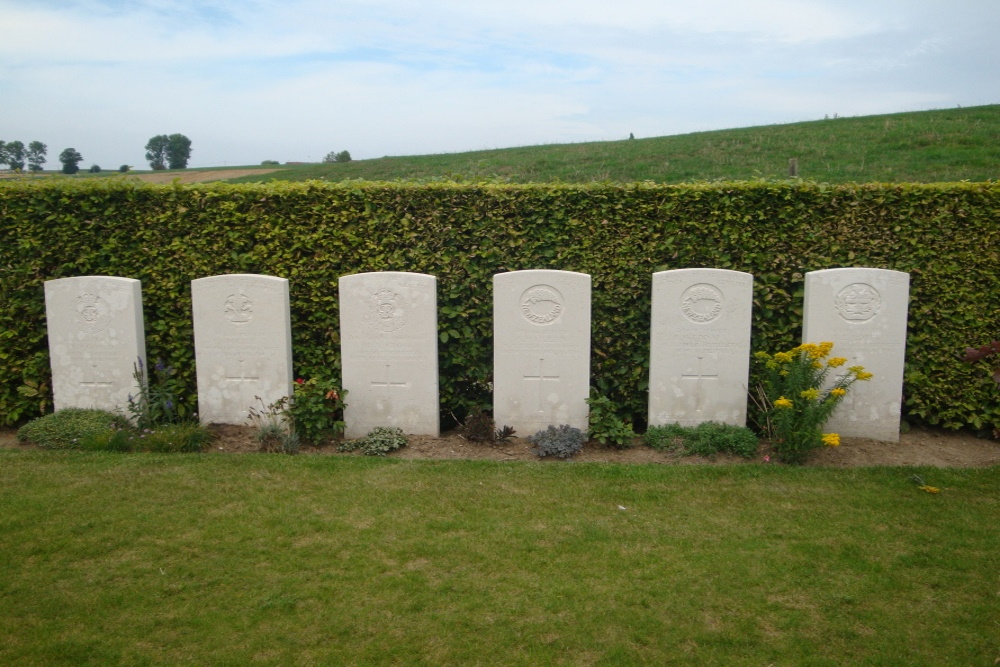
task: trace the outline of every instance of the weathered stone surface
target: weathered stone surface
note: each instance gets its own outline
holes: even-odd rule
[[[342,352],[343,386],[347,391],[345,418],[347,439],[361,437],[377,426],[399,427],[407,434],[439,435],[439,395],[437,342],[436,277],[428,275],[404,272],[373,272],[340,277],[339,284],[341,345]]]
[[[497,427],[511,426],[524,438],[548,426],[566,424],[584,430],[588,429],[588,405],[590,374],[591,278],[588,274],[548,270],[526,270],[494,275],[494,417]]]
[[[288,280],[282,278],[250,274],[230,274],[192,280],[192,297],[200,422],[206,423],[244,424],[251,406],[267,406],[290,394],[292,382],[292,361],[289,292]]]
[[[849,359],[846,366],[861,365],[874,376],[869,382],[856,382],[823,430],[844,436],[869,438],[897,443],[899,435],[909,296],[909,275],[902,272],[871,268],[837,268],[806,273],[805,288],[803,342],[817,343],[827,341],[835,343],[832,355]]]
[[[127,414],[128,396],[137,392],[138,386],[133,377],[135,364],[145,361],[145,347],[141,289],[140,280],[106,276],[82,276],[45,281],[46,312],[52,375],[53,401],[55,410],[71,407],[100,408]]]
[[[650,425],[679,424],[692,427],[707,420],[742,426],[746,420],[753,280],[751,274],[719,269],[678,269],[653,274],[651,343],[648,420]]]

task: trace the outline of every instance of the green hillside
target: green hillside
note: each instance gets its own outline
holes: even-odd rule
[[[295,165],[271,174],[241,178],[238,182],[321,179],[336,181],[351,179],[376,180],[418,179],[497,180],[519,183],[534,182],[650,181],[669,183],[711,180],[785,179],[789,174],[789,159],[798,159],[800,178],[823,182],[901,182],[982,181],[1000,178],[1000,104],[975,107],[824,120],[630,140],[537,146],[447,154],[380,158],[346,163]]]

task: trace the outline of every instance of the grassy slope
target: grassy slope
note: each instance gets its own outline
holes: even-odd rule
[[[903,182],[980,181],[1000,178],[1000,105],[956,109],[837,119],[621,141],[525,147],[451,154],[383,158],[339,164],[300,165],[272,174],[243,178],[239,182],[320,179],[328,180],[463,179],[470,180],[499,179],[519,183],[531,182],[650,181],[673,183],[707,180],[787,179],[789,158],[798,158],[801,178],[823,182]]]
[[[879,468],[846,470],[765,466],[627,466],[565,463],[413,462],[346,457],[242,455],[135,455],[0,451],[0,663],[7,664],[445,664],[992,664],[997,655],[998,490],[1000,467],[972,470]],[[942,490],[939,495],[924,494],[908,479],[916,472]]]

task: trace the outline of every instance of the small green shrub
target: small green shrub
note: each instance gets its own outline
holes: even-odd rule
[[[178,423],[184,418],[184,410],[176,398],[182,392],[182,386],[173,367],[166,366],[158,359],[153,368],[156,378],[147,376],[145,364],[139,357],[133,365],[133,377],[139,389],[138,394],[134,396],[130,394],[128,398],[128,410],[136,427],[140,429],[150,429],[167,424]]]
[[[357,440],[346,442],[339,447],[338,451],[354,451],[360,449],[364,455],[373,456],[384,456],[388,453],[399,449],[407,444],[407,437],[399,427],[376,427],[363,438]]]
[[[95,409],[67,408],[26,423],[17,431],[17,438],[23,442],[30,442],[44,448],[65,449],[77,447],[83,439],[100,434],[111,434],[113,430],[128,427],[130,423],[122,416],[111,412]]]
[[[317,444],[327,442],[339,436],[344,431],[343,410],[346,405],[343,400],[347,393],[329,379],[312,378],[308,380],[300,378],[295,381],[292,397],[284,402],[280,402],[276,405],[291,419],[293,428],[301,440]]]
[[[534,445],[532,452],[541,457],[550,455],[564,459],[569,458],[582,450],[586,436],[580,429],[566,425],[555,426],[549,425],[546,430],[540,431],[529,437],[528,441]]]
[[[291,420],[281,408],[287,405],[287,401],[283,399],[275,403],[264,405],[263,399],[259,396],[255,396],[258,406],[253,406],[249,409],[248,420],[254,430],[254,438],[258,442],[260,451],[268,453],[298,454],[300,439],[297,433],[291,425]]]
[[[636,435],[630,423],[618,417],[616,407],[609,398],[592,389],[592,397],[587,399],[590,408],[589,413],[589,437],[605,445],[621,449],[631,447]]]
[[[759,443],[758,439],[749,428],[713,422],[705,422],[693,427],[686,427],[676,424],[650,427],[644,436],[644,442],[649,446],[660,451],[676,451],[688,455],[708,456],[721,452],[732,453],[749,459],[756,454]]]

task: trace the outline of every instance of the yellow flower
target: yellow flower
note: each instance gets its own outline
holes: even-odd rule
[[[779,352],[774,355],[774,361],[781,363],[790,363],[793,359],[793,355],[789,352]]]
[[[816,369],[820,369],[824,366],[823,365],[820,361],[816,360],[811,363],[811,368]]]
[[[869,372],[861,371],[855,374],[858,381],[866,381],[870,380],[873,376],[873,374]]]
[[[822,357],[827,356],[831,351],[835,343],[827,341],[828,342],[821,342],[818,347]]]
[[[840,438],[839,434],[835,433],[829,433],[822,436],[822,441],[824,445],[832,447],[836,447],[840,445]]]
[[[851,373],[856,374],[864,371],[864,367],[860,365],[857,365],[850,367],[846,370]]]
[[[756,359],[764,361],[770,359],[770,355],[763,351],[759,351],[753,354]]]
[[[842,357],[835,357],[828,360],[827,365],[832,368],[836,368],[841,366],[848,361],[847,359]]]
[[[811,388],[801,392],[800,395],[801,397],[811,401],[817,399],[819,395],[819,391],[815,388]]]
[[[925,485],[917,488],[929,493],[936,494],[940,492],[939,488]]]
[[[783,396],[781,396],[774,402],[774,406],[778,408],[791,408],[793,405],[792,401],[788,399]]]
[[[789,372],[786,368],[785,370],[781,370],[779,374],[782,376],[788,376],[789,374]]]
[[[772,370],[776,369],[779,365],[773,360],[768,360],[765,365],[767,369]]]
[[[841,397],[846,394],[846,390],[840,387],[836,387],[830,391],[830,395],[837,397]]]

